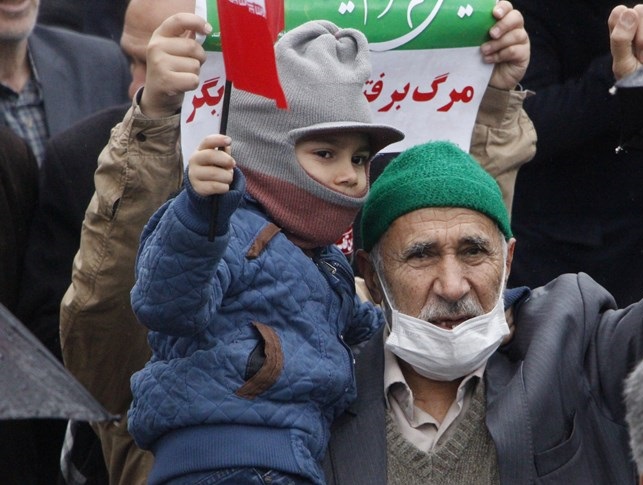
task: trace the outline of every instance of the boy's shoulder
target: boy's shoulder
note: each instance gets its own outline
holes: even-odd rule
[[[256,205],[245,200],[244,200],[234,212],[231,218],[231,225],[235,228],[239,228],[243,230],[248,230],[253,231],[264,226],[270,222],[267,214]]]
[[[233,214],[230,222],[231,242],[236,240],[236,244],[240,245],[239,249],[244,252],[249,251],[253,245],[263,248],[276,236],[280,233],[281,229],[272,223],[267,215],[262,211],[256,207],[246,204],[242,204]]]

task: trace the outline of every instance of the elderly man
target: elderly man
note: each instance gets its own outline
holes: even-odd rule
[[[130,74],[126,59],[115,42],[93,36],[84,35],[62,29],[36,25],[40,0],[9,1],[3,0],[0,5],[0,123],[5,124],[28,142],[39,164],[43,162],[46,140],[69,127],[75,122],[104,108],[127,101],[127,87],[130,81]]]
[[[564,275],[539,289],[505,289],[515,248],[508,216],[497,182],[467,154],[449,142],[434,142],[412,148],[395,158],[374,183],[362,214],[364,250],[358,252],[357,261],[374,301],[382,304],[388,325],[357,354],[358,400],[333,428],[326,470],[330,483],[373,484],[451,483],[502,484],[554,483],[577,484],[634,484],[635,470],[630,458],[622,397],[623,379],[643,354],[643,303],[618,311],[612,297],[586,274]]]
[[[612,296],[586,274],[564,275],[533,291],[526,288],[505,289],[516,244],[498,185],[469,155],[447,142],[434,142],[409,149],[394,160],[374,183],[362,215],[363,250],[357,253],[357,262],[373,299],[385,309],[387,327],[356,352],[357,402],[335,422],[325,464],[329,484],[379,485],[427,483],[456,484],[637,484],[636,468],[631,460],[622,394],[624,379],[643,355],[643,301],[619,311]],[[621,79],[640,68],[643,45],[643,5],[632,9],[615,7],[609,21],[615,77]]]

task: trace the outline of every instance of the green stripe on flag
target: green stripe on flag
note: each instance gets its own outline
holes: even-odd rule
[[[311,20],[326,19],[344,28],[354,28],[363,32],[374,50],[403,50],[472,47],[480,45],[488,39],[488,31],[495,22],[491,12],[497,0],[410,0],[406,1],[392,0],[285,0],[285,19],[286,31]],[[207,0],[208,20],[213,25],[213,34],[207,37],[204,46],[206,50],[220,50],[220,42],[216,4],[216,0]]]

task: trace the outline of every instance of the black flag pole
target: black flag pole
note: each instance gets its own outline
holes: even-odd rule
[[[226,79],[224,91],[223,105],[221,115],[220,134],[226,135],[227,127],[228,117],[232,83],[229,79]],[[215,234],[218,212],[219,195],[212,195],[211,200],[212,204],[209,225],[208,241],[213,242],[215,238]]]

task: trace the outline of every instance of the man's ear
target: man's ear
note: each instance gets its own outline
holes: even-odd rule
[[[507,282],[511,271],[516,241],[516,238],[511,238],[507,243],[507,256],[505,264],[506,264],[505,279],[505,286]]]
[[[379,280],[376,274],[369,255],[365,250],[359,249],[355,255],[358,268],[363,277],[364,281],[374,303],[379,304],[382,300],[382,293],[379,284]]]

